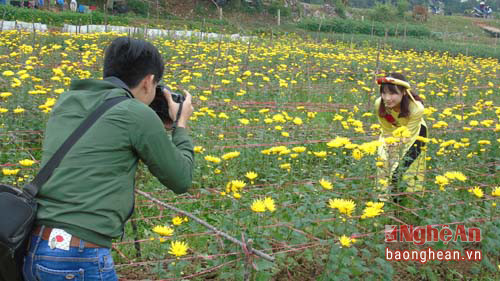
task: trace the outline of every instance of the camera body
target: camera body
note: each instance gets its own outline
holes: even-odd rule
[[[182,103],[185,99],[183,95],[176,93],[172,92],[172,91],[168,86],[158,85],[156,88],[155,97],[151,104],[149,105],[157,114],[164,123],[169,120],[172,121],[169,115],[168,103],[163,93],[165,89],[170,93],[174,102],[178,103]]]

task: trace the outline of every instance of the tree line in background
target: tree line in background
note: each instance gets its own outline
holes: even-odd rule
[[[409,6],[420,5],[429,5],[434,4],[431,2],[437,2],[439,1],[425,0],[381,0],[377,1],[369,0],[348,0],[348,6],[356,8],[371,8],[375,7],[378,3],[384,4],[401,5],[401,2],[407,2]],[[441,1],[444,5],[444,9],[446,14],[457,13],[462,13],[467,10],[471,9],[479,4],[480,1],[476,0],[443,0]],[[488,5],[494,10],[498,10],[500,7],[500,0],[488,0],[483,1]],[[319,5],[319,2],[328,2],[328,0],[305,0],[302,2],[317,2]]]
[[[334,9],[336,14],[342,18],[346,17],[346,8],[364,8],[372,9],[368,16],[370,19],[380,21],[389,21],[397,19],[396,17],[404,16],[406,12],[411,11],[415,5],[432,6],[441,3],[441,12],[447,15],[456,14],[464,14],[464,12],[471,10],[479,4],[480,0],[444,0],[440,1],[432,0],[379,0],[375,1],[371,0],[190,0],[191,5],[196,15],[201,16],[205,16],[216,13],[216,7],[222,8],[226,11],[231,11],[255,13],[267,13],[271,15],[276,15],[278,10],[280,10],[281,17],[286,18],[295,13],[299,13],[301,2],[311,4],[319,5],[328,4]],[[187,4],[187,0],[180,1],[170,0],[77,0],[79,4],[91,6],[96,6],[98,10],[104,11],[105,6],[109,13],[118,14],[128,12],[144,17],[175,18],[171,11],[171,7],[183,4]],[[500,11],[500,0],[486,0],[486,4],[490,6],[494,11]],[[54,0],[45,0],[45,6],[49,2],[54,2]]]
[[[371,0],[206,0],[226,9],[230,9],[242,11],[255,11],[262,12],[269,9],[269,7],[273,7],[273,11],[279,8],[287,13],[287,9],[290,9],[293,4],[304,3],[316,5],[321,5],[328,4],[333,7],[340,16],[344,16],[346,7],[357,8],[378,8],[381,6],[389,6],[396,10],[398,15],[401,15],[408,11],[412,10],[413,6],[420,5],[430,7],[440,7],[442,13],[447,15],[456,14],[464,14],[464,12],[469,11],[478,6],[481,1],[479,0],[390,0],[379,0],[375,1]],[[488,0],[483,1],[495,11],[500,10],[500,0]]]

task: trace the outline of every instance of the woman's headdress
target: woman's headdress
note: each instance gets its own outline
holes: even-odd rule
[[[411,87],[409,83],[403,80],[398,79],[393,77],[387,76],[388,77],[383,77],[377,78],[376,82],[380,85],[383,84],[389,84],[398,85],[404,87],[406,90],[406,92],[413,101],[413,102],[417,103],[416,102],[413,96],[410,91]]]

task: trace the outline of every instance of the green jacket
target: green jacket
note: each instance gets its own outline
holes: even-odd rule
[[[40,190],[37,196],[39,207],[37,215],[37,224],[62,229],[86,241],[106,247],[111,247],[111,240],[121,235],[126,221],[132,213],[134,204],[134,180],[139,158],[145,163],[153,175],[159,179],[161,183],[176,193],[184,193],[191,186],[194,157],[193,144],[185,128],[177,128],[170,138],[161,121],[154,111],[136,99],[130,98],[109,109],[80,139],[65,156],[59,166]],[[46,163],[65,140],[84,119],[108,98],[127,95],[131,97],[129,93],[108,81],[98,80],[81,80],[73,82],[69,91],[62,94],[52,112],[46,128],[43,148],[42,165]]]

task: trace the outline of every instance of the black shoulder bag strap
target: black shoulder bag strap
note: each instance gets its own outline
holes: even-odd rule
[[[48,162],[47,162],[36,176],[33,181],[27,184],[23,189],[32,196],[35,197],[40,187],[49,179],[53,172],[58,166],[66,154],[71,148],[90,127],[110,108],[124,100],[129,98],[125,96],[119,96],[107,100],[102,104],[82,122],[79,126],[66,140],[59,148]]]
[[[109,76],[103,79],[103,80],[107,81],[125,90],[130,97],[132,98],[134,97],[130,89],[122,80],[117,77],[113,76]]]

